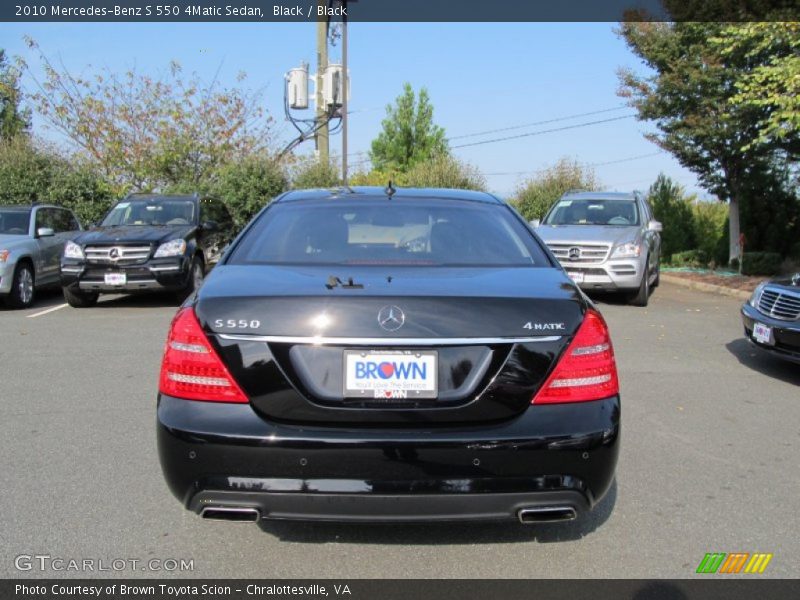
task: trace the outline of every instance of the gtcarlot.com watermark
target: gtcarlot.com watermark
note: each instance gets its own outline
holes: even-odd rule
[[[136,571],[163,572],[189,572],[194,570],[194,559],[176,558],[150,558],[146,559],[134,558],[75,558],[55,556],[47,554],[20,554],[14,558],[14,566],[19,571],[50,572],[113,572]]]

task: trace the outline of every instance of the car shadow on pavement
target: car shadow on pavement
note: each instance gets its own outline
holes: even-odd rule
[[[176,311],[180,306],[182,302],[175,294],[163,293],[155,293],[151,294],[141,294],[119,295],[101,297],[95,308],[147,308],[174,307]]]
[[[727,350],[736,357],[741,364],[755,371],[791,384],[800,385],[800,369],[796,364],[771,355],[755,346],[743,338],[738,338],[726,344]]]
[[[442,545],[494,543],[525,543],[533,541],[544,543],[572,541],[578,540],[591,533],[608,520],[616,503],[617,495],[616,478],[603,500],[590,512],[572,522],[531,525],[523,525],[513,521],[483,523],[479,522],[411,523],[317,523],[262,520],[258,525],[261,530],[284,541],[313,544],[326,543],[362,544]]]
[[[24,310],[35,312],[57,306],[65,302],[62,292],[60,288],[49,288],[45,289],[37,289],[35,298],[32,306]],[[19,312],[19,309],[10,308],[0,299],[0,312]]]
[[[619,293],[596,291],[591,291],[585,292],[593,302],[603,305],[604,304],[608,305],[623,306],[628,305],[628,300],[625,294]]]

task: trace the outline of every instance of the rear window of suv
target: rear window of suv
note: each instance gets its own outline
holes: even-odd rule
[[[27,235],[28,231],[30,216],[30,211],[22,210],[6,209],[0,208],[0,234],[5,235]]]
[[[550,266],[545,254],[522,222],[506,206],[469,202],[430,200],[384,200],[376,201],[299,202],[274,205],[264,212],[239,243],[228,260],[228,264],[348,265],[357,264],[372,265],[487,266]]]
[[[640,224],[639,211],[635,200],[619,199],[560,199],[545,218],[543,224],[548,225],[598,225],[621,226],[635,226]]]

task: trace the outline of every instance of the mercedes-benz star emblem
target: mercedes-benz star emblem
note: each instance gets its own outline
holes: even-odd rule
[[[569,248],[568,255],[569,260],[574,261],[575,261],[579,260],[581,256],[581,252],[580,248],[576,247]]]
[[[120,249],[116,247],[112,247],[109,251],[109,258],[112,260],[117,260],[119,257],[120,253]]]
[[[379,310],[377,319],[380,326],[387,331],[395,331],[402,327],[405,321],[405,314],[399,307],[392,305],[388,306],[385,306]]]
[[[796,286],[800,285],[800,272],[793,274],[792,280],[792,284]]]

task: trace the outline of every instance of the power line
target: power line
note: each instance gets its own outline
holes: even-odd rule
[[[477,132],[457,135],[445,138],[448,142],[455,140],[484,135],[539,125],[570,120],[576,118],[618,111],[627,108],[625,104],[616,107],[574,114],[570,115],[533,122]],[[367,154],[368,150],[349,153],[348,156],[355,156]],[[455,146],[459,148],[464,146]]]
[[[489,134],[512,130],[564,121],[578,118],[622,110],[628,108],[625,104],[616,107],[575,114],[534,122],[509,126],[501,128],[449,137],[448,141],[472,137],[476,137]]]
[[[585,167],[595,167],[629,162],[659,155],[664,154],[663,150],[619,159],[600,162],[590,163],[581,163]],[[541,169],[533,171],[527,170],[511,172],[500,172],[486,173],[485,176],[519,175],[528,174],[535,174],[544,172],[548,169]]]
[[[455,149],[475,146],[517,139],[573,129],[599,124],[622,120],[635,117],[631,114],[622,116],[570,125],[561,127],[515,135],[496,138],[452,146],[451,149]]]

